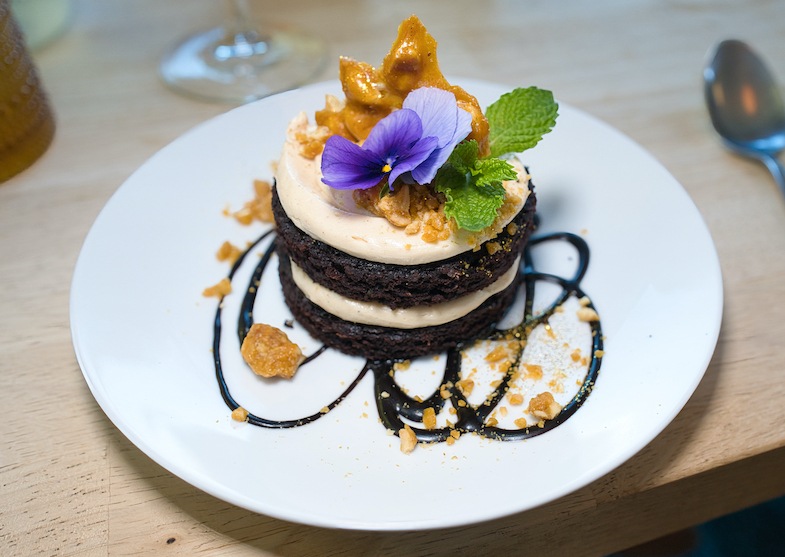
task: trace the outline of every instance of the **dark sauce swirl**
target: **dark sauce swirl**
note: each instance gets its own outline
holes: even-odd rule
[[[374,395],[379,416],[385,427],[396,433],[407,424],[422,424],[424,412],[430,407],[438,415],[449,399],[456,412],[455,421],[450,426],[433,429],[411,427],[420,442],[444,442],[454,433],[474,433],[487,438],[502,440],[521,440],[544,433],[563,423],[574,414],[590,394],[599,374],[603,344],[601,324],[598,320],[589,322],[592,335],[591,357],[586,374],[578,391],[555,418],[522,429],[507,429],[496,426],[489,418],[507,392],[522,358],[524,342],[519,342],[510,366],[501,381],[487,396],[481,404],[471,405],[457,385],[461,379],[462,352],[470,343],[459,346],[448,352],[440,386],[426,400],[416,399],[407,395],[395,380],[395,363],[400,360],[367,360],[355,378],[341,394],[317,413],[292,420],[274,420],[248,413],[247,422],[264,428],[289,428],[302,426],[315,421],[340,404],[369,372],[374,375]],[[580,286],[589,264],[589,247],[583,239],[571,233],[559,232],[532,238],[524,252],[518,274],[519,288],[525,289],[525,306],[521,323],[507,329],[497,329],[486,337],[472,341],[512,339],[526,341],[531,331],[539,325],[544,324],[571,295],[580,299],[587,296]],[[566,242],[574,247],[578,255],[578,263],[573,277],[564,277],[538,271],[533,265],[532,248],[549,242]],[[237,335],[241,345],[254,321],[253,310],[264,272],[275,250],[275,240],[272,239],[254,270],[246,287],[237,322]],[[223,304],[219,303],[215,316],[213,348],[215,371],[221,395],[229,408],[233,411],[240,406],[230,392],[224,377],[220,350]],[[535,314],[533,304],[538,283],[551,283],[562,289],[549,306]],[[235,262],[228,276],[231,281],[246,256],[274,232],[269,230],[254,242]],[[328,348],[324,346],[309,356],[301,365],[308,365]],[[445,388],[450,392],[446,399],[441,394]]]

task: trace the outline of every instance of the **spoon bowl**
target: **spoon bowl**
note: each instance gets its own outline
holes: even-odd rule
[[[714,127],[729,148],[745,156],[754,158],[765,163],[781,190],[785,195],[785,169],[777,158],[778,154],[785,149],[785,107],[777,83],[761,58],[744,42],[737,40],[726,40],[719,43],[714,50],[704,71],[704,90],[709,114]]]

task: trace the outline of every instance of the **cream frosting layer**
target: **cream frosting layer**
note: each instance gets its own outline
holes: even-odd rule
[[[520,256],[513,265],[493,283],[483,288],[451,301],[433,305],[394,309],[379,303],[358,301],[347,298],[315,282],[298,266],[291,262],[292,276],[295,283],[309,300],[329,313],[347,321],[363,324],[403,329],[409,329],[439,325],[461,318],[480,306],[490,297],[502,291],[512,284],[518,271]]]
[[[277,166],[276,185],[281,204],[294,224],[310,236],[350,255],[367,260],[391,264],[411,265],[443,260],[468,251],[495,235],[491,230],[484,234],[459,231],[446,240],[433,243],[426,242],[417,234],[408,234],[402,229],[356,205],[351,191],[335,190],[321,182],[321,156],[310,159],[301,156],[295,134],[309,131],[306,113],[301,113],[290,124],[282,154]],[[528,175],[518,161],[514,161],[520,179],[503,184],[509,193],[520,199],[519,205],[509,218],[493,227],[499,231],[510,222],[523,206],[529,193]]]

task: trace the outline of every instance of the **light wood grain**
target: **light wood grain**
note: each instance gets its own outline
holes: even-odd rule
[[[429,554],[603,555],[785,493],[785,350],[785,203],[763,167],[725,152],[710,128],[702,103],[701,70],[708,48],[718,40],[731,36],[747,40],[767,56],[771,68],[785,82],[785,4],[776,1],[686,0],[619,2],[546,1],[432,2],[368,0],[258,2],[258,13],[273,22],[296,25],[327,40],[332,61],[342,54],[374,62],[380,60],[393,38],[396,23],[417,12],[440,42],[440,61],[449,74],[517,85],[535,84],[554,90],[560,99],[611,124],[648,149],[683,184],[701,212],[715,240],[724,276],[725,311],[719,344],[704,379],[684,409],[658,438],[618,469],[581,490],[538,509],[475,526],[433,532],[379,533],[335,531],[292,524],[245,511],[209,496],[160,468],[121,435],[96,405],[80,373],[71,346],[68,305],[70,277],[83,239],[99,210],[121,183],[152,154],[193,126],[229,108],[180,98],[162,86],[155,71],[163,51],[181,36],[219,20],[222,4],[205,0],[182,2],[76,0],[71,30],[35,56],[57,112],[58,130],[53,146],[33,167],[0,188],[0,555],[406,555]],[[333,62],[318,79],[335,76]]]

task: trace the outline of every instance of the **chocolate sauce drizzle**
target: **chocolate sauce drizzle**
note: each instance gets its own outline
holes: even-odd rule
[[[483,437],[507,441],[526,439],[546,432],[560,425],[574,414],[590,394],[599,374],[603,344],[600,320],[590,324],[592,335],[591,358],[586,375],[577,393],[555,418],[521,429],[498,428],[489,418],[506,393],[523,354],[523,347],[518,349],[503,379],[479,406],[470,404],[457,385],[461,378],[462,351],[470,345],[465,344],[448,351],[440,386],[425,401],[406,395],[395,380],[395,363],[401,360],[368,360],[345,391],[317,413],[292,420],[273,420],[249,413],[247,423],[266,428],[289,428],[302,426],[315,421],[340,404],[369,372],[374,375],[374,395],[379,416],[385,427],[396,433],[408,423],[420,442],[445,442],[456,429],[460,433],[475,433]],[[536,326],[548,323],[549,319],[569,297],[585,298],[585,294],[580,285],[589,264],[589,246],[577,235],[565,232],[558,232],[532,238],[525,249],[520,265],[518,277],[519,288],[525,289],[525,305],[522,322],[508,329],[496,329],[486,337],[475,341],[508,339],[525,340]],[[549,242],[566,242],[574,247],[578,255],[578,263],[574,275],[567,278],[538,271],[533,265],[532,248]],[[263,274],[275,250],[275,240],[272,239],[254,270],[246,288],[237,321],[237,335],[241,345],[254,321],[253,310]],[[223,306],[222,300],[215,313],[213,349],[215,371],[222,398],[232,411],[240,406],[230,392],[224,377],[220,348]],[[438,416],[448,399],[457,413],[450,427],[428,429],[411,425],[422,424],[424,411],[431,407]],[[561,292],[548,307],[535,315],[533,305],[537,284],[543,282],[552,283],[561,288]],[[232,280],[246,256],[272,234],[272,229],[260,237],[237,259],[227,277]],[[308,365],[328,348],[323,346],[306,358],[302,365]],[[449,399],[442,398],[441,389],[449,389]]]

